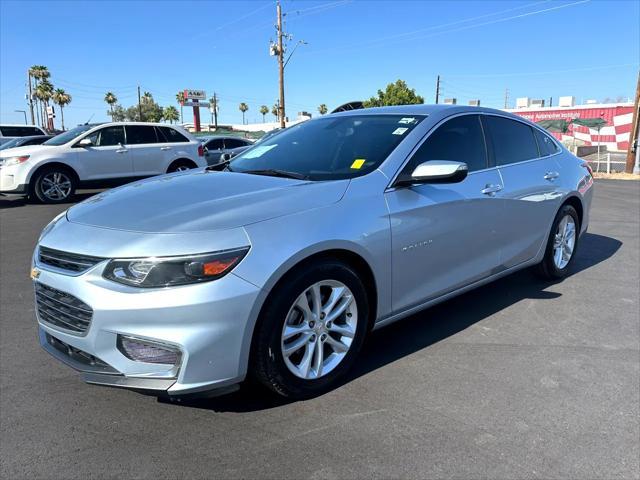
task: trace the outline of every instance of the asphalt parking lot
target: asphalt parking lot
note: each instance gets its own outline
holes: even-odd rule
[[[42,351],[37,342],[29,264],[31,253],[41,228],[66,206],[31,205],[19,200],[0,200],[0,477],[5,478],[350,478],[640,478],[640,307],[639,303],[640,267],[640,181],[597,181],[589,233],[582,240],[572,275],[560,284],[541,283],[526,270],[373,333],[349,382],[328,394],[306,402],[284,403],[255,388],[245,388],[230,396],[175,405],[127,391],[90,386],[81,382],[77,374]]]

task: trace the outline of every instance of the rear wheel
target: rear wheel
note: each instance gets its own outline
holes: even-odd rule
[[[76,188],[76,181],[75,176],[67,169],[60,167],[54,166],[52,167],[46,167],[37,172],[31,183],[31,192],[40,202],[50,204],[62,203],[69,200],[75,192]]]
[[[542,277],[548,279],[560,279],[567,275],[575,257],[575,253],[578,245],[580,224],[578,215],[575,209],[570,205],[564,205],[559,211],[555,217],[547,243],[544,257],[540,264],[536,265],[536,272]]]
[[[167,173],[171,173],[189,170],[198,167],[195,163],[190,160],[184,159],[174,161],[167,170]]]
[[[252,361],[253,373],[260,382],[280,395],[294,399],[308,398],[325,392],[334,387],[353,365],[366,335],[369,311],[365,288],[355,272],[346,265],[333,260],[313,265],[295,273],[277,287],[265,306],[255,333]]]

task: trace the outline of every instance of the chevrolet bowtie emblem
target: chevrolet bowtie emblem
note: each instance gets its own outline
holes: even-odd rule
[[[31,269],[30,276],[32,280],[38,279],[41,273],[41,272],[37,267],[36,269],[35,267]]]

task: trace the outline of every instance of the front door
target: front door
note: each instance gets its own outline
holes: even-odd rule
[[[390,213],[392,243],[393,309],[398,312],[442,295],[488,276],[497,271],[501,254],[496,240],[499,235],[504,202],[501,196],[502,181],[496,168],[488,168],[487,152],[478,115],[461,115],[448,120],[436,129],[416,151],[404,169],[409,174],[417,165],[430,160],[449,160],[466,162],[470,173],[462,182],[450,184],[424,184],[392,189],[385,194]]]
[[[96,180],[126,178],[133,175],[133,170],[131,152],[123,145],[125,140],[123,126],[107,126],[94,132],[88,137],[92,142],[92,146],[74,148],[76,155],[77,169],[82,180]]]

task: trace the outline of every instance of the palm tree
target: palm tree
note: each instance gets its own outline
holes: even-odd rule
[[[176,94],[176,100],[179,105],[180,103],[180,117],[181,123],[184,123],[183,116],[183,105],[185,100],[184,95],[184,91],[181,91]]]
[[[172,124],[174,121],[178,121],[180,119],[178,110],[173,106],[172,105],[163,109],[163,115],[164,119],[168,121]]]
[[[64,120],[63,107],[71,103],[72,99],[71,95],[65,92],[65,90],[61,88],[57,88],[53,93],[52,98],[54,103],[60,107],[61,119],[62,130],[65,130],[64,124]]]
[[[41,101],[36,92],[37,89],[40,82],[49,78],[50,74],[47,67],[42,65],[33,65],[29,70],[29,75],[34,78],[35,82],[34,91],[34,95],[36,98],[36,107],[38,115],[39,123],[42,126],[44,126],[44,114],[42,106]]]
[[[322,115],[324,115],[328,112],[328,108],[327,108],[326,104],[322,103],[324,104],[320,104],[318,108],[318,112]]]
[[[243,118],[242,122],[244,126],[245,123],[245,112],[248,111],[249,107],[246,103],[243,102],[239,104],[239,109],[242,113]]]
[[[118,100],[115,94],[109,91],[105,94],[104,101],[109,105],[110,109],[110,115],[113,122],[113,109]]]
[[[271,110],[271,112],[276,118],[276,122],[279,118],[279,109],[277,104],[274,104]]]
[[[268,112],[269,114],[269,109],[266,105],[262,105],[259,110],[263,117],[263,123],[265,123],[265,116]]]
[[[48,120],[46,109],[48,107],[48,103],[52,96],[53,92],[53,85],[46,79],[41,80],[36,89],[35,94],[38,99],[42,104],[42,126],[46,125],[46,130],[51,130],[52,126]]]
[[[141,99],[142,103],[150,103],[153,101],[153,97],[151,93],[147,91],[146,90],[143,94]]]

